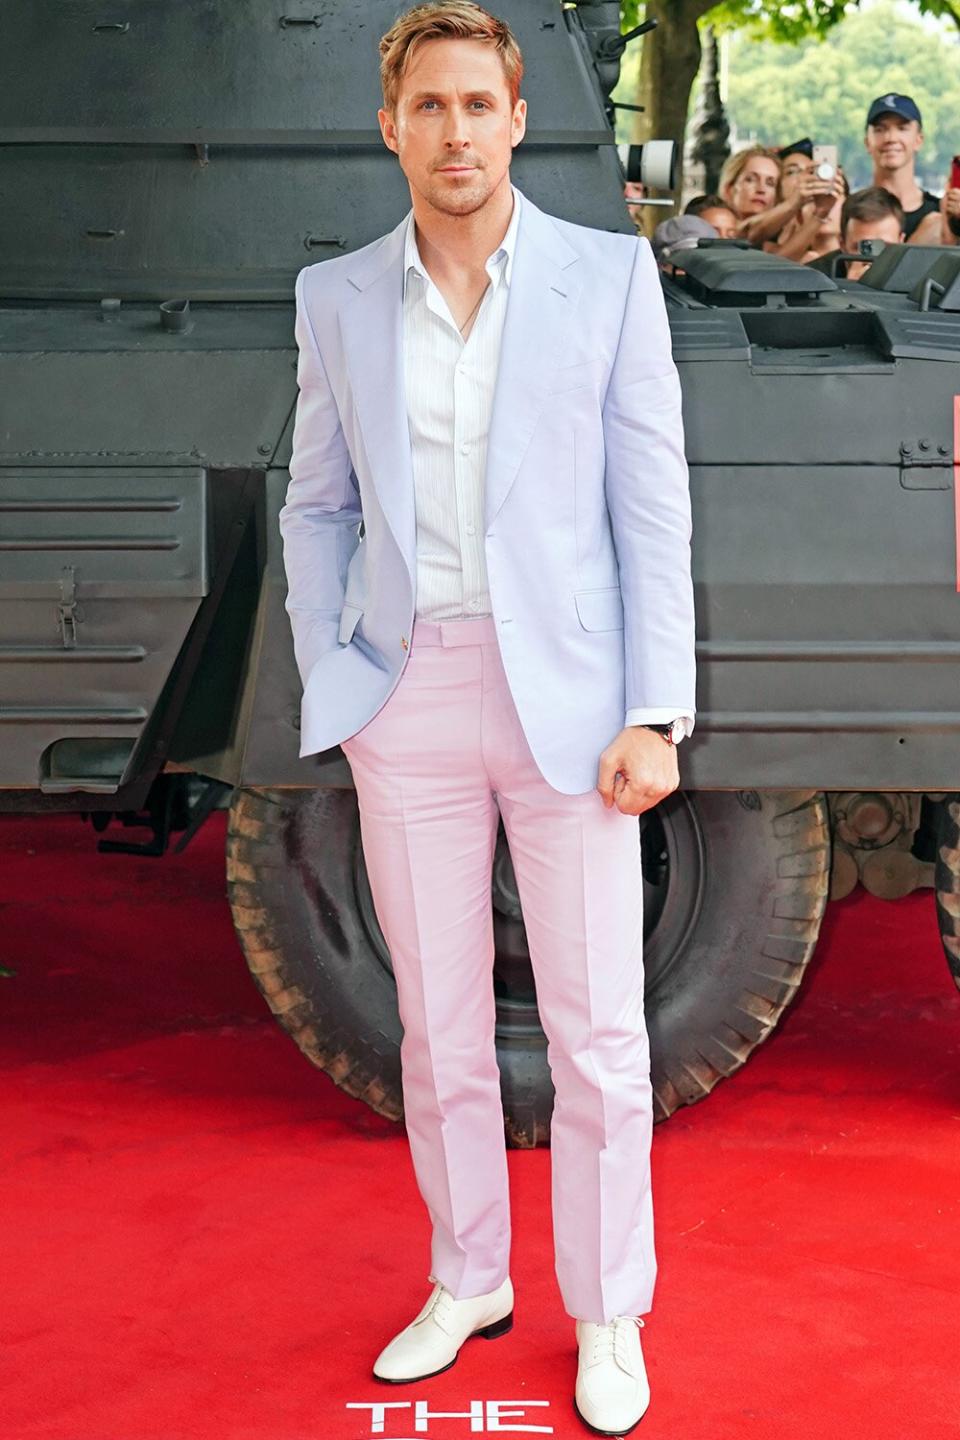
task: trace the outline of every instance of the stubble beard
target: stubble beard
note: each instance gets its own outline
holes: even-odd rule
[[[467,216],[475,213],[487,203],[496,188],[496,183],[492,181],[486,169],[478,169],[459,181],[431,172],[420,192],[433,208],[446,216],[455,217]]]

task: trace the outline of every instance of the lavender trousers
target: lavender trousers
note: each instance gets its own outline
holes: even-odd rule
[[[417,1182],[432,1222],[431,1273],[459,1299],[493,1292],[508,1275],[511,1232],[503,1115],[494,1033],[492,867],[499,815],[503,818],[519,890],[555,1093],[551,1135],[552,1203],[556,1272],[564,1305],[570,1316],[597,1323],[650,1310],[656,1276],[650,1162],[653,1115],[649,1046],[643,1011],[642,886],[638,821],[604,805],[597,790],[567,796],[547,785],[532,757],[509,692],[492,618],[415,623],[407,664],[393,693],[371,721],[343,744],[357,789],[364,853],[376,912],[391,955],[403,1028],[401,1063],[406,1125]],[[612,736],[598,736],[598,753]]]

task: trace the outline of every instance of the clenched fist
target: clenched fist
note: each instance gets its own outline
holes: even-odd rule
[[[629,726],[622,730],[600,756],[597,788],[608,808],[615,804],[623,814],[638,815],[656,805],[679,787],[679,775],[676,747],[667,743],[659,734],[641,726]]]

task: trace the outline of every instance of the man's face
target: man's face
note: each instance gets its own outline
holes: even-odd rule
[[[904,235],[895,216],[887,216],[880,219],[870,220],[848,220],[843,239],[843,248],[848,253],[855,253],[861,240],[870,239],[877,239],[890,243],[903,242]],[[847,278],[856,280],[860,278],[870,266],[868,262],[850,261],[847,267]]]
[[[512,105],[503,65],[494,46],[478,40],[440,39],[424,42],[413,56],[402,79],[394,111],[377,111],[384,143],[399,157],[399,163],[412,189],[437,210],[449,215],[467,215],[481,208],[508,174],[513,150],[525,133],[526,103],[522,98]]]
[[[700,218],[715,228],[722,239],[735,239],[738,232],[738,223],[735,215],[729,208],[717,206],[708,208],[699,212]]]
[[[781,193],[784,200],[791,198],[798,188],[804,178],[813,170],[814,164],[813,158],[798,152],[793,152],[782,161],[781,178]]]
[[[729,193],[729,198],[737,214],[743,219],[759,213],[775,204],[779,177],[779,165],[774,159],[762,156],[754,156],[748,160]]]
[[[865,146],[878,170],[894,171],[913,164],[915,155],[922,145],[923,138],[918,121],[908,120],[893,114],[886,114],[878,117],[875,123],[867,126],[865,137]]]

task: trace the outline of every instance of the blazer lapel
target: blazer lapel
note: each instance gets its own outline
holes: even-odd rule
[[[372,254],[367,254],[347,276],[357,293],[339,312],[346,362],[360,429],[379,503],[413,580],[416,572],[416,531],[413,476],[404,377],[402,317],[402,296],[405,217]]]
[[[485,522],[488,530],[511,489],[550,389],[554,370],[564,355],[582,282],[576,267],[580,257],[550,218],[524,196],[514,257],[488,441],[485,487]]]

